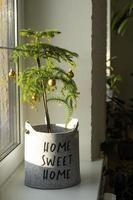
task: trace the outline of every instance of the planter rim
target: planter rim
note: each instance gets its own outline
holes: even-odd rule
[[[54,131],[50,133],[49,133],[45,131],[39,131],[34,128],[39,127],[46,127],[46,123],[45,125],[40,124],[42,125],[36,125],[32,126],[29,121],[26,121],[25,123],[25,127],[26,131],[30,131],[30,133],[34,133],[45,134],[52,134],[56,135],[67,134],[72,134],[76,132],[77,132],[79,124],[78,119],[74,118],[68,123],[68,124],[66,128],[65,129],[65,124],[52,124],[50,125],[54,127],[53,128],[55,127],[56,129],[56,127],[64,129],[63,131],[57,132],[59,131],[55,132]]]

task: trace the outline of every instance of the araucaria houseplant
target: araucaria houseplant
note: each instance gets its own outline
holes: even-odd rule
[[[33,65],[24,69],[18,76],[18,83],[21,89],[23,102],[24,101],[28,103],[35,108],[38,102],[42,102],[44,107],[44,117],[47,124],[34,126],[32,127],[28,121],[25,124],[26,129],[25,140],[25,184],[32,187],[45,189],[49,189],[69,187],[80,182],[79,157],[78,125],[78,121],[74,119],[70,121],[72,113],[76,106],[77,98],[79,94],[76,84],[73,78],[74,75],[73,70],[76,65],[73,59],[78,57],[77,53],[52,45],[51,42],[52,38],[61,32],[55,30],[51,30],[39,32],[36,32],[30,29],[20,31],[21,36],[26,40],[23,44],[19,44],[16,48],[13,49],[12,56],[13,61],[17,62],[19,57],[25,59],[29,58],[32,60]],[[50,119],[48,104],[51,101],[55,101],[64,104],[67,111],[65,125],[57,125],[51,124]],[[65,66],[62,69],[62,65],[69,67],[65,71]],[[9,76],[12,76],[13,71],[11,71]]]

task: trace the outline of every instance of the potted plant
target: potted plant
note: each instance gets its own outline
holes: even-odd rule
[[[74,119],[70,120],[73,112],[76,107],[77,100],[79,93],[75,82],[73,78],[75,73],[73,71],[76,66],[74,59],[78,57],[77,53],[52,45],[51,41],[54,36],[60,34],[60,32],[56,30],[48,30],[40,32],[36,32],[30,29],[25,29],[20,32],[20,35],[25,39],[24,43],[18,45],[12,52],[12,58],[14,62],[18,62],[18,58],[32,59],[33,65],[24,69],[18,76],[18,84],[21,89],[23,101],[27,102],[31,107],[36,107],[38,102],[43,103],[44,109],[44,115],[45,121],[43,125],[37,125],[32,127],[28,120],[25,124],[26,131],[25,138],[25,184],[32,187],[44,189],[52,189],[69,187],[79,183],[80,181],[79,154],[78,120]],[[65,120],[65,125],[63,124],[59,125],[51,123],[48,105],[51,101],[64,104],[67,111],[67,116]],[[11,68],[9,75],[10,77],[14,77],[15,73]],[[69,70],[64,70],[61,65],[61,63],[68,66]]]
[[[111,100],[114,96],[118,96],[119,92],[119,87],[118,89],[119,83],[120,83],[122,79],[120,74],[116,74],[114,68],[115,70],[114,66],[109,65],[108,62],[112,62],[110,61],[114,59],[117,57],[113,57],[109,59],[106,62],[107,66],[106,64],[106,102],[112,101]]]

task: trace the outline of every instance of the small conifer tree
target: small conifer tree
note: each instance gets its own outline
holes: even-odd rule
[[[43,102],[44,108],[47,126],[47,131],[51,133],[50,116],[49,117],[48,103],[51,101],[55,101],[64,104],[67,109],[66,125],[68,123],[75,107],[76,107],[77,99],[78,95],[79,95],[75,81],[73,79],[74,74],[73,69],[76,65],[73,58],[78,57],[78,54],[74,52],[52,45],[51,42],[52,38],[56,35],[61,33],[56,30],[48,30],[40,32],[36,32],[30,29],[25,29],[20,31],[20,35],[25,39],[23,43],[14,48],[12,54],[12,58],[14,62],[18,62],[18,58],[24,57],[22,58],[27,59],[28,58],[33,59],[33,66],[27,67],[19,74],[18,79],[18,83],[21,89],[22,93],[22,99],[26,102],[33,106],[35,106],[42,98]],[[65,71],[60,63],[66,65],[70,68]]]

